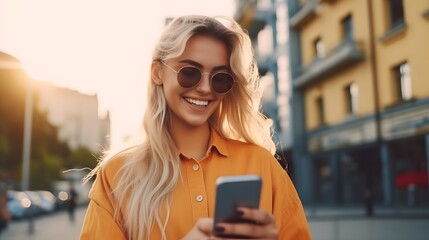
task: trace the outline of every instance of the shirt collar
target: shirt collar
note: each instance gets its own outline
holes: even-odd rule
[[[228,150],[227,144],[227,140],[221,136],[219,134],[215,129],[211,128],[210,129],[210,138],[208,148],[206,153],[206,157],[210,155],[210,151],[211,152],[215,150],[221,155],[226,157],[229,155]],[[187,158],[184,154],[179,152],[179,155],[180,159],[185,159]]]
[[[228,150],[227,143],[226,139],[225,139],[219,135],[219,134],[215,129],[211,128],[211,134],[209,146],[209,151],[212,151],[212,149],[216,149],[220,154],[224,156],[228,156]]]

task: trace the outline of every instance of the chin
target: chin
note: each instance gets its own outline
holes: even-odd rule
[[[208,122],[208,119],[195,120],[195,119],[193,120],[185,120],[185,122],[188,126],[192,128],[196,128],[200,127],[207,126]]]

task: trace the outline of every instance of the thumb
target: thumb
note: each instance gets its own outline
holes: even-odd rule
[[[197,221],[196,225],[197,229],[202,232],[203,232],[208,235],[210,235],[213,229],[213,219],[209,218],[201,218]]]

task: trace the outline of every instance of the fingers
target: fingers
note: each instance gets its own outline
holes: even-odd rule
[[[274,225],[267,225],[261,226],[263,225],[247,224],[226,224],[222,223],[217,225],[218,229],[222,228],[221,234],[230,235],[246,236],[251,238],[254,239],[277,239],[278,235],[278,232]]]
[[[207,235],[210,235],[213,229],[213,219],[209,218],[200,218],[195,225],[197,229]]]
[[[180,239],[182,240],[193,240],[210,239],[211,234],[213,226],[213,219],[209,218],[203,218],[199,219],[191,230],[185,236]]]
[[[239,208],[237,210],[241,217],[256,222],[256,224],[248,223],[237,223],[233,224],[225,223],[220,223],[215,226],[216,230],[221,230],[222,234],[227,234],[248,236],[253,238],[262,239],[277,239],[278,235],[278,232],[275,225],[275,218],[270,214],[266,212],[257,209]]]
[[[241,208],[241,207],[237,209],[237,211],[242,213],[241,216],[243,218],[255,221],[257,224],[262,225],[267,225],[271,224],[275,225],[275,220],[274,216],[264,211],[257,209]]]

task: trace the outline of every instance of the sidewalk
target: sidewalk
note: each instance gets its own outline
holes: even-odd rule
[[[17,221],[12,221],[4,232],[0,234],[0,240],[58,240],[56,239],[65,240],[78,240],[86,210],[86,206],[82,206],[75,209],[75,221],[71,223],[67,211],[61,211],[53,213],[49,215],[39,217],[34,219],[33,229],[33,233],[30,233],[31,226],[30,221],[26,219]]]
[[[310,207],[305,207],[305,211],[307,218],[311,219],[334,218],[367,218],[366,212],[364,207],[330,207],[320,206],[312,207],[308,206]],[[418,218],[429,219],[429,208],[410,208],[402,207],[404,208],[386,207],[374,207],[373,214],[372,218],[411,218],[413,219]]]
[[[367,217],[363,208],[360,208],[315,207],[311,208],[306,208],[307,217],[314,240],[402,240],[406,239],[419,240],[426,240],[429,232],[429,209],[408,209],[374,208],[374,217]],[[82,206],[76,209],[75,222],[70,222],[69,217],[66,211],[61,211],[47,216],[43,216],[35,219],[34,224],[34,232],[29,235],[29,220],[11,222],[8,227],[0,236],[0,240],[78,240],[86,209],[86,206]]]
[[[365,208],[353,207],[315,207],[311,208],[306,208],[306,214],[312,234],[314,240],[386,240],[402,240],[406,239],[419,240],[424,240],[428,239],[429,227],[429,209],[425,208],[401,208],[403,209],[394,208],[376,207],[372,217],[366,216]]]

